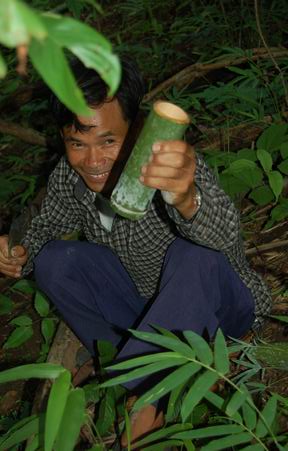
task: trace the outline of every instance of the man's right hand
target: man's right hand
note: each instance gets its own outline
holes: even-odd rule
[[[8,236],[4,235],[5,236],[0,236],[0,272],[7,276],[15,278],[21,277],[22,266],[26,263],[28,258],[28,254],[27,249],[20,245],[14,246],[11,251],[11,256],[9,256],[8,243]]]

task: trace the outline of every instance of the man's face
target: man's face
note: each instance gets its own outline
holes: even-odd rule
[[[119,166],[124,157],[120,151],[129,128],[129,124],[123,117],[121,109],[116,99],[93,109],[93,116],[89,117],[77,116],[78,120],[87,127],[87,131],[76,131],[73,125],[65,126],[63,130],[63,138],[65,145],[68,160],[73,169],[82,177],[88,187],[93,191],[109,195],[115,184],[119,175]]]

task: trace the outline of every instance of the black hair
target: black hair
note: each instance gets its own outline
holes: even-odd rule
[[[134,121],[144,94],[144,85],[142,77],[135,63],[126,57],[120,57],[122,72],[120,85],[112,98],[108,98],[109,88],[96,71],[85,67],[80,60],[74,59],[71,63],[71,68],[77,83],[82,91],[86,101],[90,107],[94,107],[99,106],[108,101],[112,101],[113,99],[117,99],[121,108],[123,114],[123,118],[130,123]],[[72,112],[52,93],[50,101],[51,112],[60,130],[67,125],[74,125],[77,130],[85,131],[85,126],[77,120],[77,115]]]

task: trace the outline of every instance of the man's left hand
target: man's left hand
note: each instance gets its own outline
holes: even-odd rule
[[[196,190],[194,181],[194,177],[196,166],[195,152],[192,146],[183,141],[161,141],[154,144],[152,148],[152,154],[147,165],[142,167],[140,181],[146,186],[161,190],[164,200],[169,204],[174,206],[185,219],[191,219],[197,208],[197,203],[195,198]]]

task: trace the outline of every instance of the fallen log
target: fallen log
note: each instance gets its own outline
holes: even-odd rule
[[[24,127],[15,123],[7,121],[0,119],[0,133],[11,135],[23,141],[34,145],[38,145],[42,147],[47,147],[47,141],[44,135],[37,131],[31,128]]]

